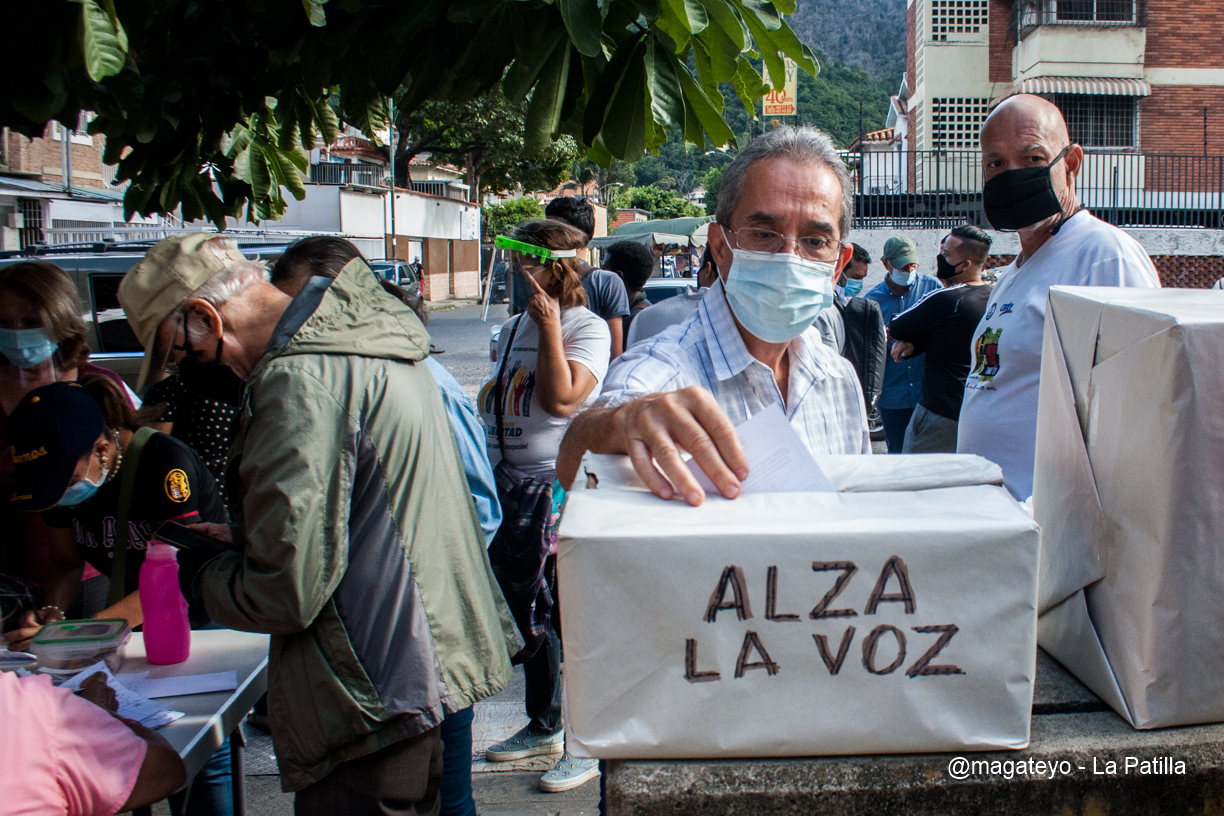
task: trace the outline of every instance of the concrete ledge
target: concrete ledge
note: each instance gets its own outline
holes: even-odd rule
[[[1030,748],[1013,752],[704,761],[610,761],[606,778],[609,816],[675,816],[679,814],[726,814],[762,816],[777,814],[951,816],[987,814],[1108,814],[1112,816],[1191,814],[1214,816],[1224,813],[1224,724],[1137,732],[1111,711],[1083,711],[1104,705],[1055,662],[1040,653]],[[953,763],[959,757],[978,766],[968,766],[963,775]]]

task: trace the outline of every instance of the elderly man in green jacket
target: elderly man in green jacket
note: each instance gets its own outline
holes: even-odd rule
[[[436,813],[442,751],[439,729],[444,716],[500,691],[512,677],[508,655],[517,649],[511,618],[489,567],[477,518],[438,387],[423,362],[429,352],[429,336],[412,310],[384,292],[376,278],[360,259],[349,264],[334,281],[315,277],[292,299],[270,284],[263,264],[246,260],[227,239],[199,233],[165,240],[123,278],[118,299],[147,352],[142,382],[169,360],[182,366],[228,367],[247,384],[230,464],[231,492],[245,539],[240,551],[216,556],[188,549],[179,555],[185,594],[201,601],[213,621],[235,629],[270,633],[269,714],[284,789],[297,792],[296,813]]]

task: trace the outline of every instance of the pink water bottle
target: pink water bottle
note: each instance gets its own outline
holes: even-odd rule
[[[143,618],[144,640],[148,662],[159,666],[181,663],[189,658],[191,637],[187,603],[180,590],[178,576],[177,549],[167,544],[152,541],[140,570],[139,587]]]

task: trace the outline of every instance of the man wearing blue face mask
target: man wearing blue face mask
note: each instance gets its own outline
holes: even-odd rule
[[[928,294],[943,287],[934,276],[918,273],[918,254],[916,246],[910,238],[894,235],[885,244],[882,261],[887,273],[885,279],[864,296],[879,303],[884,323],[888,325],[894,315],[910,309]],[[898,454],[902,452],[905,432],[921,394],[924,354],[898,361],[893,359],[890,353],[886,360],[883,384],[878,402],[889,453]]]
[[[834,284],[853,252],[843,241],[851,220],[851,186],[848,174],[829,136],[811,127],[782,127],[759,137],[742,150],[725,172],[719,188],[717,219],[709,231],[709,247],[720,275],[689,319],[634,346],[611,366],[598,402],[572,422],[557,457],[557,477],[563,486],[571,484],[585,452],[629,454],[640,477],[657,496],[669,499],[678,492],[691,504],[700,504],[705,496],[678,452],[687,450],[725,498],[734,498],[748,474],[745,457],[733,428],[769,405],[780,404],[796,432],[813,454],[870,453],[870,443],[862,393],[853,366],[825,344],[812,324],[823,309],[833,307]]]

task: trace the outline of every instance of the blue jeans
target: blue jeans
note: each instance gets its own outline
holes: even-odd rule
[[[441,726],[441,737],[443,744],[443,768],[440,792],[440,816],[478,816],[472,792],[471,778],[473,706],[468,708],[446,716]]]
[[[184,808],[184,795],[179,793],[174,794],[168,799],[172,816],[233,816],[233,790],[232,783],[230,738],[227,737],[205,766],[192,781],[189,800]]]
[[[879,407],[879,411],[883,422],[888,452],[892,454],[900,454],[903,450],[906,429],[907,429],[915,407],[901,408],[887,408]]]

